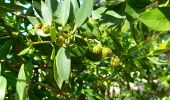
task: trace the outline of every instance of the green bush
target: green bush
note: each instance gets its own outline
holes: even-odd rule
[[[42,1],[34,0],[6,0],[4,1],[0,1],[0,70],[0,99],[14,100],[67,100],[104,100],[125,99],[140,100],[151,99],[165,100],[170,99],[170,47],[170,12],[169,14],[170,6],[169,0],[84,0],[48,0]]]

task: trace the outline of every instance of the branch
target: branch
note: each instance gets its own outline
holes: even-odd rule
[[[38,83],[39,85],[49,89],[57,93],[58,94],[62,95],[68,100],[69,100],[71,99],[60,90],[58,89],[57,91],[57,89],[50,86],[46,84],[42,83]]]

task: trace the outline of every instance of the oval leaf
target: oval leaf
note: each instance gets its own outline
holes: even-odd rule
[[[87,18],[88,17],[92,14],[93,6],[93,0],[84,0],[83,4],[81,5],[80,10],[79,8],[76,14],[76,18],[75,25],[74,27],[76,28],[82,25]]]
[[[64,80],[68,80],[69,79],[71,64],[71,60],[70,53],[66,48],[62,47],[61,47],[58,52],[56,58],[56,64],[57,70],[59,77],[60,77]]]
[[[147,12],[145,12],[139,16],[139,20],[145,24],[147,26],[153,30],[158,31],[166,31],[170,30],[170,23],[169,18],[170,20],[170,14],[168,13],[170,8],[170,7],[163,7],[161,8],[156,8]]]
[[[25,55],[25,54],[29,52],[30,47],[27,48],[21,51],[18,55],[19,56]]]
[[[169,63],[167,61],[161,60],[156,57],[147,57],[151,62],[157,65],[167,65]]]
[[[55,14],[53,13],[57,10],[58,2],[57,0],[45,0],[45,2],[47,5],[50,10],[51,8],[52,13]]]
[[[18,78],[16,86],[16,99],[19,100],[26,100],[24,99],[28,98],[28,93],[27,95],[28,86],[30,85],[28,85],[32,75],[33,66],[31,62],[29,62],[25,64],[22,64],[18,75]]]
[[[41,2],[41,10],[42,16],[44,20],[47,24],[51,26],[52,22],[52,13],[51,9],[49,9],[47,5],[42,1]]]
[[[70,9],[70,0],[64,0],[60,7],[59,20],[60,23],[64,26],[66,24],[69,17]]]
[[[6,87],[7,86],[7,82],[6,78],[5,78],[2,76],[0,76],[0,100],[4,100]]]
[[[77,0],[71,0],[72,8],[73,6],[73,10],[74,16],[76,14],[77,10],[78,8],[79,10],[79,6]]]
[[[92,12],[92,18],[95,19],[99,19],[103,16],[101,14],[105,12],[107,8],[105,7],[101,7]]]
[[[35,25],[41,23],[45,23],[43,19],[41,18],[29,16],[27,16],[28,20],[30,21],[32,25]]]
[[[57,70],[56,64],[56,60],[54,60],[53,71],[54,69],[54,78],[57,84],[60,89],[62,88],[62,85],[64,81],[61,77],[59,77]]]

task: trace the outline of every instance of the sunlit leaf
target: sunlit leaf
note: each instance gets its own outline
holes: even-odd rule
[[[24,55],[29,52],[30,48],[29,46],[28,48],[26,48],[19,53],[18,56],[20,56]]]
[[[57,0],[45,0],[45,2],[48,7],[52,12],[54,14],[55,11],[57,10],[58,2]]]
[[[93,0],[85,0],[78,10],[76,14],[76,19],[74,28],[76,28],[82,25],[87,18],[88,17],[92,14],[93,6]]]
[[[49,25],[53,24],[52,23],[52,13],[51,9],[49,9],[47,5],[42,1],[41,2],[41,8],[42,16],[45,22]]]
[[[129,15],[134,18],[138,18],[139,14],[129,5],[127,3],[126,6],[125,12]]]
[[[167,65],[168,64],[167,61],[161,60],[157,57],[146,57],[153,63],[159,65]]]
[[[99,19],[103,16],[101,14],[105,12],[107,8],[105,7],[101,7],[97,9],[92,12],[92,18],[95,19]]]
[[[126,17],[124,16],[122,16],[117,13],[114,11],[107,11],[106,14],[112,16],[116,18],[120,18],[121,19]]]
[[[28,20],[30,21],[32,25],[35,25],[40,23],[44,23],[43,19],[35,17],[29,16],[27,16]]]
[[[168,12],[170,8],[170,7],[163,7],[161,8],[156,8],[152,10],[142,13],[139,17],[139,20],[145,24],[147,26],[153,30],[158,31],[166,31],[170,30],[170,19],[169,21],[170,17],[170,14]]]
[[[56,58],[56,65],[59,77],[60,77],[64,80],[68,80],[69,78],[71,66],[71,60],[70,53],[67,48],[61,47],[58,52]]]
[[[33,66],[31,62],[27,62],[27,63],[21,65],[21,66],[18,76],[16,87],[16,100],[18,96],[18,100],[26,100],[24,99],[28,98],[28,92],[29,84],[32,74]]]
[[[54,77],[55,81],[60,89],[62,88],[62,85],[64,81],[58,74],[56,63],[56,59],[58,58],[55,58],[53,67],[54,73]]]
[[[5,94],[7,83],[6,77],[5,79],[3,76],[0,76],[0,100],[4,100]]]
[[[69,17],[70,9],[70,0],[64,0],[61,5],[60,7],[59,20],[58,21],[64,26],[66,24]]]
[[[79,6],[77,0],[71,0],[71,3],[73,7],[73,10],[74,16],[79,8]]]

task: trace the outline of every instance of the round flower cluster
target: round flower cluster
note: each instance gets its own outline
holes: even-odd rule
[[[105,46],[102,50],[102,56],[105,57],[110,56],[112,54],[112,50],[109,48],[105,48]]]
[[[122,65],[122,63],[118,57],[119,56],[113,56],[110,61],[110,65],[113,65],[111,66],[116,67]]]
[[[98,54],[102,52],[102,45],[99,44],[93,47],[93,53],[94,53]]]
[[[93,47],[93,53],[98,54],[100,54],[101,53],[103,57],[106,57],[111,55],[112,54],[112,50],[111,49],[106,47],[102,47],[102,46],[103,45],[99,44]]]

